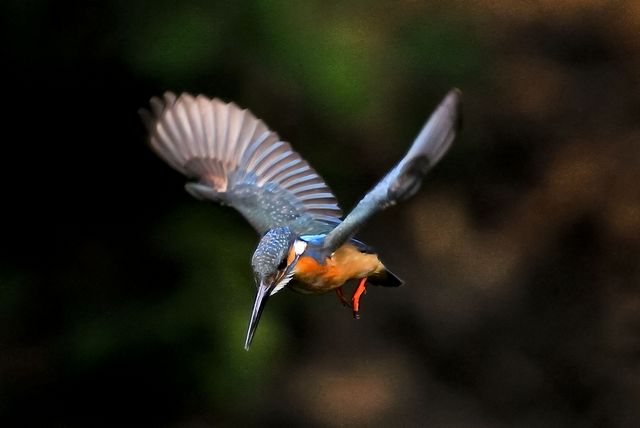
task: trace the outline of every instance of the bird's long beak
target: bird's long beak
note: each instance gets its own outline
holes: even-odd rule
[[[255,299],[250,321],[244,346],[247,351],[249,350],[258,324],[265,305],[271,292],[276,284],[269,284],[261,281],[257,288],[256,298]]]

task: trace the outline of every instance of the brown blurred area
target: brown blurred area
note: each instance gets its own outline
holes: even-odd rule
[[[97,7],[76,3],[66,12],[34,1],[40,33],[31,40],[9,25],[22,38],[21,53],[12,52],[14,93],[63,94],[59,111],[46,110],[56,138],[69,144],[58,153],[60,167],[45,169],[55,191],[33,198],[17,191],[16,205],[27,210],[11,223],[13,229],[0,270],[2,288],[0,348],[0,413],[17,426],[36,422],[56,426],[415,426],[470,427],[637,426],[640,415],[640,7],[637,1],[482,1],[313,3],[303,5],[243,2],[233,8],[194,0],[173,13],[168,1],[151,13],[144,2]],[[181,188],[183,180],[146,150],[134,110],[165,89],[222,96],[253,110],[304,154],[332,187],[346,212],[402,154],[432,108],[452,85],[464,93],[464,128],[457,142],[412,201],[376,216],[359,237],[377,249],[385,263],[407,283],[401,289],[370,288],[363,300],[363,319],[354,322],[333,296],[311,298],[290,293],[269,303],[253,351],[241,351],[252,295],[249,259],[256,238],[235,212],[189,200]],[[208,40],[202,62],[168,59],[172,51],[151,54],[166,41],[159,31],[137,34],[132,16],[144,27],[172,28],[199,17],[216,19],[220,29],[205,25],[198,42],[169,35],[179,46]],[[33,42],[53,30],[55,55]],[[21,119],[42,114],[23,105]],[[76,25],[68,36],[58,20]],[[75,106],[102,102],[87,113]],[[61,117],[74,118],[75,125],[60,126]],[[6,10],[26,17],[20,5]],[[13,179],[27,175],[16,165]],[[56,69],[44,78],[45,64]]]

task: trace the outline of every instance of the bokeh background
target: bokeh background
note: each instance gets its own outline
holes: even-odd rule
[[[5,426],[403,426],[482,427],[637,426],[640,415],[640,6],[636,1],[385,1],[97,1],[4,0],[0,6],[3,32],[2,235],[0,266],[0,425]],[[285,291],[269,303],[250,353],[242,347],[254,289],[249,261],[258,236],[233,210],[192,200],[183,190],[184,179],[150,152],[136,111],[166,90],[208,94],[248,107],[295,146],[323,175],[347,211],[398,160],[442,96],[454,85],[464,91],[465,130],[413,200],[379,215],[359,234],[408,285],[399,289],[371,288],[363,300],[363,319],[355,322],[334,296],[308,297]]]

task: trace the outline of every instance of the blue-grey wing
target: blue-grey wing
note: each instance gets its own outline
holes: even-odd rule
[[[184,93],[178,97],[171,93],[166,93],[163,99],[151,98],[151,111],[140,110],[149,132],[149,142],[154,151],[171,166],[196,181],[186,185],[187,191],[196,197],[215,201],[236,208],[261,235],[271,228],[290,226],[299,233],[312,233],[330,230],[339,220],[342,214],[335,198],[327,185],[308,163],[262,121],[258,119],[250,112],[232,103],[227,103],[200,95],[196,97]]]
[[[455,89],[450,91],[426,123],[406,155],[357,205],[349,215],[334,229],[325,238],[323,248],[326,253],[332,253],[355,234],[358,229],[375,213],[395,204],[407,199],[416,193],[420,187],[424,176],[442,157],[446,153],[453,141],[461,123],[461,94],[459,90]]]

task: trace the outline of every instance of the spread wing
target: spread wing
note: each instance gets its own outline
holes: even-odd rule
[[[424,176],[442,157],[447,151],[452,143],[461,122],[460,108],[461,104],[461,94],[459,90],[455,89],[450,91],[426,123],[406,155],[357,205],[344,221],[328,234],[324,241],[323,250],[328,253],[332,253],[355,234],[358,229],[375,213],[404,200],[414,195],[420,187]]]
[[[320,232],[329,229],[338,222],[342,214],[335,198],[322,179],[301,156],[250,112],[232,103],[227,103],[200,95],[195,97],[185,93],[177,97],[172,93],[165,93],[164,99],[152,98],[150,102],[152,112],[141,110],[141,114],[149,132],[150,145],[158,155],[174,168],[195,181],[186,185],[186,189],[195,197],[212,200],[236,208],[261,235],[271,228],[288,226],[298,233]]]

